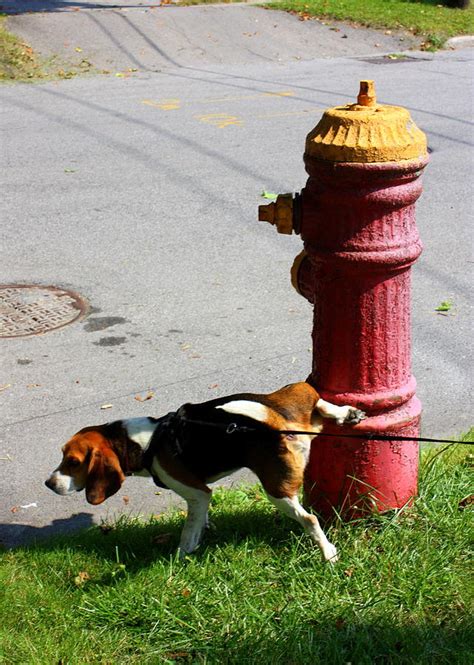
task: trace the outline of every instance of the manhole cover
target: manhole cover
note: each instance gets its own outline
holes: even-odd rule
[[[52,286],[22,285],[0,285],[0,337],[5,338],[27,336],[42,334],[69,324],[79,318],[87,309],[87,302],[76,293]]]

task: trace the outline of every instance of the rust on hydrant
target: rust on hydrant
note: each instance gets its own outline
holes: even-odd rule
[[[410,270],[422,249],[415,223],[415,204],[422,191],[420,176],[428,160],[426,138],[403,107],[383,105],[377,103],[373,81],[362,81],[356,103],[328,109],[306,139],[304,161],[309,177],[304,189],[292,199],[287,193],[270,206],[259,206],[259,219],[273,223],[279,232],[300,234],[304,242],[304,252],[295,259],[291,272],[293,286],[314,306],[313,339],[313,368],[309,380],[326,400],[339,404],[350,404],[366,411],[368,418],[356,427],[358,433],[419,435],[421,405],[415,394],[416,383],[411,371],[410,307]],[[324,432],[314,442],[308,466],[306,491],[309,501],[320,512],[328,516],[334,511],[351,516],[367,511],[403,507],[417,492],[418,444],[324,437]],[[334,426],[328,433],[338,433]]]

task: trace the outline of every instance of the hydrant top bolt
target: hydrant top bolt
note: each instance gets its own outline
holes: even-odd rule
[[[375,106],[376,102],[375,87],[373,80],[364,80],[360,82],[360,88],[357,100],[357,103],[362,106]]]

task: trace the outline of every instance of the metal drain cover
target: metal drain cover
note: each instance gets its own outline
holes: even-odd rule
[[[87,311],[87,302],[76,293],[52,286],[24,285],[0,285],[0,338],[6,338],[39,335],[72,323]]]

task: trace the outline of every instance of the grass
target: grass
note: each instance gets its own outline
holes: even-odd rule
[[[266,6],[298,13],[304,18],[313,16],[353,22],[361,25],[379,29],[406,30],[416,35],[422,36],[426,47],[441,48],[448,38],[459,35],[474,34],[474,9],[472,5],[467,9],[453,9],[442,6],[439,0],[426,0],[422,2],[411,0],[276,0]]]
[[[74,63],[60,63],[56,57],[45,59],[40,59],[30,46],[15,35],[6,30],[6,16],[0,15],[0,82],[26,82],[65,79],[71,78],[80,74],[94,73],[93,65],[85,58],[79,59]]]
[[[467,584],[470,557],[469,539],[472,534],[472,511],[459,508],[459,502],[472,491],[472,455],[466,446],[455,446],[444,452],[429,450],[423,454],[419,497],[414,508],[347,524],[337,523],[329,531],[343,556],[334,567],[324,565],[308,539],[286,519],[279,519],[257,488],[215,492],[212,517],[216,530],[209,533],[201,549],[182,563],[174,556],[184,515],[178,512],[157,517],[148,522],[127,518],[108,528],[94,527],[86,532],[3,553],[0,569],[0,662],[10,665],[39,664],[165,664],[169,663],[318,665],[426,663],[464,665],[474,661],[472,612],[472,595]],[[473,429],[466,439],[474,440]]]
[[[0,81],[23,80],[30,80],[42,76],[42,70],[37,58],[30,46],[21,41],[18,37],[8,32],[5,27],[6,20],[6,16],[0,16]]]

